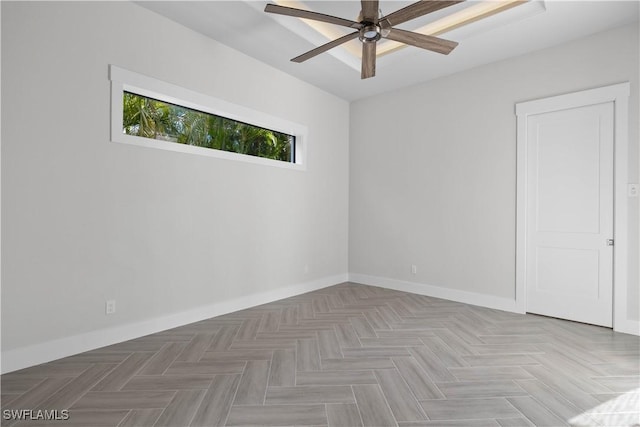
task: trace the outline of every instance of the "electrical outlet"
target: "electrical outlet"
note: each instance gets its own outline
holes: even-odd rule
[[[116,311],[116,301],[114,300],[107,300],[105,304],[105,312],[107,315],[112,314],[114,314]]]
[[[413,274],[417,274],[417,266],[415,265],[411,265],[411,273]]]
[[[628,184],[628,197],[638,197],[640,190],[640,185],[638,184]]]

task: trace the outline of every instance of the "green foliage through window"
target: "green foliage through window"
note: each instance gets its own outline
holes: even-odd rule
[[[289,162],[295,162],[295,136],[262,128],[215,115],[164,102],[125,91],[123,95],[123,133],[143,137],[255,156]]]

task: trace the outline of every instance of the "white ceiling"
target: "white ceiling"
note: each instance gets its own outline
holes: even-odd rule
[[[454,51],[447,56],[412,47],[401,49],[378,58],[376,76],[366,80],[360,80],[359,59],[341,46],[300,64],[289,62],[292,58],[330,40],[296,18],[263,13],[266,1],[140,1],[140,5],[298,78],[347,100],[354,100],[408,86],[492,62],[548,47],[636,21],[639,17],[639,0],[609,1],[533,0],[527,3],[439,36],[461,43]],[[299,1],[298,6],[315,11],[355,20],[360,10],[360,1]],[[412,30],[457,9],[467,6],[468,2],[398,26],[403,29]],[[413,2],[382,0],[380,4],[383,14],[388,14]],[[338,36],[346,33],[348,29],[328,25]]]

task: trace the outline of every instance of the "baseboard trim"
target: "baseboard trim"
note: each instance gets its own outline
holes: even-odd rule
[[[8,350],[2,351],[0,371],[2,374],[37,365],[65,357],[125,341],[210,318],[316,290],[348,281],[348,273],[330,276],[304,283],[281,288],[270,291],[257,293],[169,315],[71,336],[49,341],[44,343]]]
[[[518,313],[522,313],[516,305],[515,299],[511,299],[483,294],[454,289],[435,286],[421,283],[404,281],[395,279],[354,273],[349,273],[349,281],[362,284],[376,286],[428,296],[479,306],[506,311]]]
[[[62,338],[35,345],[2,351],[0,373],[4,374],[117,343],[229,313],[346,282],[351,282],[397,290],[510,312],[521,313],[514,300],[506,298],[388,278],[354,273],[345,273],[273,290],[254,294],[169,315]],[[614,325],[614,331],[640,336],[640,321],[626,319],[624,323]]]
[[[350,282],[381,287],[449,300],[463,303],[522,314],[526,313],[518,306],[515,300],[494,296],[447,288],[440,287],[421,283],[411,282],[388,278],[354,273],[350,273],[348,277]],[[640,336],[640,321],[628,319],[623,322],[618,322],[614,324],[613,330],[617,332]]]
[[[640,321],[627,319],[623,322],[614,322],[614,331],[617,332],[640,336]]]

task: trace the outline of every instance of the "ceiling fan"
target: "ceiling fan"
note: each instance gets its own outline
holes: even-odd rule
[[[299,63],[305,61],[333,48],[356,38],[362,42],[362,56],[361,79],[365,79],[375,76],[376,54],[376,43],[382,38],[388,39],[443,54],[448,54],[459,44],[456,42],[396,28],[395,26],[416,18],[459,3],[465,0],[422,0],[398,10],[386,16],[382,16],[379,12],[379,0],[361,0],[362,9],[357,21],[346,19],[311,11],[282,6],[274,4],[267,4],[265,12],[296,17],[329,23],[355,29],[356,31],[329,42],[290,60]]]

